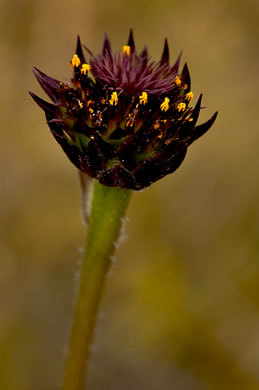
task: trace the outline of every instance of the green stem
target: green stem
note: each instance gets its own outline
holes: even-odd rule
[[[111,256],[115,249],[114,245],[118,238],[122,224],[122,220],[128,205],[130,197],[132,191],[113,187],[106,187],[100,184],[95,179],[94,184],[89,224],[83,261],[81,272],[79,293],[74,318],[70,340],[68,355],[66,363],[63,390],[83,390],[87,371],[91,345],[97,318],[98,310],[106,277],[111,261]]]

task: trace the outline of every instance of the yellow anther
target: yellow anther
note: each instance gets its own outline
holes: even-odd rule
[[[181,81],[179,77],[180,76],[177,76],[174,82],[175,82],[176,85],[180,87],[182,82]]]
[[[159,120],[156,120],[154,124],[153,125],[153,129],[156,130],[160,128],[160,124]]]
[[[161,139],[163,137],[163,133],[160,128],[159,131],[160,133],[157,137]]]
[[[194,95],[191,91],[185,95],[185,99],[189,101],[189,102],[193,99]]]
[[[79,99],[78,101],[79,107],[82,108],[83,108],[83,104]]]
[[[129,56],[131,51],[131,47],[127,45],[124,45],[123,48],[123,53],[127,55],[128,56]]]
[[[94,104],[94,101],[90,99],[87,103],[87,107],[89,107],[93,102]]]
[[[126,126],[127,127],[133,127],[134,123],[134,121],[133,121],[129,119],[128,121],[127,119]]]
[[[185,111],[186,107],[186,104],[184,103],[179,103],[177,106],[177,110],[180,111],[178,112]]]
[[[193,118],[191,118],[190,117],[189,122],[192,122],[193,120]]]
[[[90,71],[91,67],[89,64],[84,63],[83,65],[82,63],[81,72],[82,74],[86,75],[86,73],[88,73]]]
[[[118,103],[118,96],[116,91],[114,92],[113,92],[109,101],[110,105],[115,105],[115,107]]]
[[[167,96],[164,100],[164,101],[160,106],[161,111],[165,111],[166,112],[169,108],[169,104],[170,100]]]
[[[135,118],[133,113],[129,113],[127,118],[126,125],[125,123],[126,127],[133,127],[134,123],[134,118]]]
[[[144,104],[145,105],[148,101],[148,94],[146,92],[142,92],[142,93],[139,97],[139,102],[140,104]]]
[[[73,58],[72,59],[71,63],[73,67],[73,68],[78,67],[79,67],[80,63],[80,60],[77,54],[74,54]]]

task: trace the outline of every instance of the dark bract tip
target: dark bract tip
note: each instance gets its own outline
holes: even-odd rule
[[[59,88],[60,82],[57,80],[48,76],[44,73],[35,67],[33,67],[32,70],[40,85],[50,98],[52,100],[55,102],[59,99]]]
[[[172,66],[171,71],[174,72],[178,72],[179,67],[181,58],[182,56],[183,51],[181,51],[174,65]]]
[[[53,114],[55,112],[56,108],[53,104],[47,102],[36,95],[30,91],[29,92],[30,95],[33,99],[39,106],[41,108],[45,111],[46,114]]]
[[[134,30],[130,29],[130,32],[128,40],[127,45],[131,47],[131,52],[134,52],[135,50],[135,44],[133,35],[133,31]]]
[[[104,57],[106,53],[109,55],[111,55],[111,45],[109,40],[108,37],[107,33],[105,33],[104,36],[104,40],[103,45],[102,54]]]
[[[208,131],[215,121],[217,117],[218,113],[219,112],[215,112],[213,116],[207,121],[204,123],[200,125],[195,127],[194,132],[192,137],[194,141],[195,140],[196,140],[206,133]]]
[[[201,107],[202,96],[203,96],[201,93],[196,104],[192,112],[192,117],[193,121],[192,123],[194,127],[198,119]]]
[[[187,85],[186,93],[188,93],[190,90],[191,86],[191,82],[189,70],[187,64],[188,63],[185,63],[182,71],[181,76],[182,83]]]
[[[162,65],[166,63],[167,64],[169,64],[169,49],[168,42],[167,38],[165,38],[164,47],[162,55],[160,62],[160,65]]]
[[[78,34],[77,39],[76,54],[77,54],[81,62],[81,63],[85,63],[86,61],[83,53],[82,48],[80,37]]]

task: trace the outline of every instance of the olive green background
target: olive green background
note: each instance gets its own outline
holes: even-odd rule
[[[43,114],[26,92],[30,90],[45,97],[30,71],[33,65],[59,79],[69,78],[71,73],[68,63],[74,53],[78,32],[84,43],[96,53],[101,49],[104,31],[108,32],[114,49],[119,49],[126,42],[129,28],[133,27],[138,51],[147,43],[153,59],[161,55],[164,37],[168,36],[172,62],[182,48],[191,72],[195,102],[200,92],[204,93],[202,120],[206,120],[218,109],[219,115],[214,127],[190,148],[183,165],[173,174],[154,184],[151,188],[134,194],[129,210],[124,240],[115,256],[117,260],[107,281],[106,291],[94,344],[88,390],[230,390],[246,390],[259,389],[259,175],[258,76],[259,4],[257,0],[226,0],[102,1],[76,0],[72,1],[0,0],[1,92],[0,201],[0,388],[4,390],[58,390],[62,375],[67,339],[70,327],[85,230],[81,223],[79,204],[79,191],[76,172],[50,134]]]

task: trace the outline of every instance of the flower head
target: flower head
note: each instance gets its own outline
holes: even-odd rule
[[[216,118],[217,112],[205,123],[196,125],[201,107],[201,94],[194,108],[188,106],[194,95],[190,89],[191,83],[187,63],[179,74],[180,55],[174,65],[169,65],[169,50],[166,38],[161,59],[157,62],[150,60],[146,46],[138,55],[135,47],[132,29],[128,41],[121,51],[113,53],[107,35],[104,40],[102,54],[95,55],[88,49],[89,58],[86,62],[79,37],[75,53],[70,62],[74,74],[70,82],[61,82],[52,78],[35,68],[34,73],[40,84],[53,103],[49,103],[31,93],[35,101],[45,112],[48,124],[53,135],[74,165],[80,170],[97,179],[103,184],[109,186],[116,186],[138,190],[148,186],[168,174],[176,170],[184,160],[188,146],[206,132],[212,125]]]

